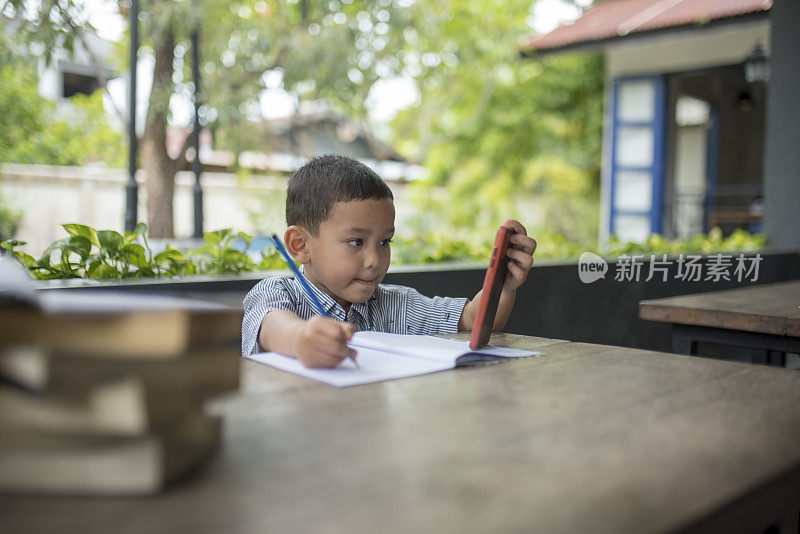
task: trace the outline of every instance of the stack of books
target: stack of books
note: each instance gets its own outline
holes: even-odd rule
[[[241,310],[216,304],[161,296],[92,290],[43,290],[18,297],[0,290],[0,490],[57,494],[136,495],[151,494],[201,465],[218,447],[220,436],[220,418],[206,414],[204,407],[210,397],[237,390],[239,381]]]

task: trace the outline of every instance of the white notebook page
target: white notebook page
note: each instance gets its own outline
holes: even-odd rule
[[[471,351],[467,342],[443,339],[431,336],[393,334],[377,332],[357,332],[349,344],[359,352],[356,357],[359,368],[349,359],[344,360],[338,367],[330,369],[313,369],[307,368],[295,358],[287,357],[273,352],[252,354],[247,358],[270,365],[279,369],[339,387],[363,384],[430,373],[453,368],[456,364],[456,359],[463,354],[474,352],[501,357],[516,358],[535,355],[540,353],[501,347],[485,347],[477,351]]]

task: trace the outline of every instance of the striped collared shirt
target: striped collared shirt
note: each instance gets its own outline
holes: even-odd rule
[[[352,303],[348,313],[331,297],[310,282],[310,286],[316,297],[332,318],[354,324],[357,330],[372,330],[392,333],[433,335],[457,332],[461,313],[468,299],[464,298],[436,297],[430,298],[409,287],[394,285],[379,285],[370,299],[363,303]],[[266,314],[275,310],[288,310],[306,320],[318,314],[299,283],[294,278],[275,277],[262,280],[255,285],[244,298],[244,315],[242,327],[242,356],[264,351],[257,339],[261,323]]]

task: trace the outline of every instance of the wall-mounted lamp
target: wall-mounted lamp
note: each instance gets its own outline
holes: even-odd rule
[[[742,91],[739,95],[736,101],[736,107],[739,111],[744,112],[748,112],[752,110],[754,103],[753,98],[750,92],[746,91]]]
[[[762,48],[760,42],[757,42],[749,56],[745,59],[744,64],[745,78],[748,83],[765,82],[769,81],[769,59]]]

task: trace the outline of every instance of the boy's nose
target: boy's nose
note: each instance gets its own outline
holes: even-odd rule
[[[378,261],[378,253],[375,251],[370,251],[365,254],[364,261],[365,268],[372,269],[377,265]]]

